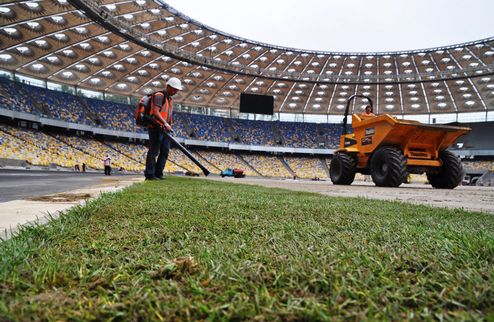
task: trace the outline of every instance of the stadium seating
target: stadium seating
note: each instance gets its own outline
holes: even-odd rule
[[[88,117],[91,117],[95,126],[114,130],[131,132],[136,130],[134,118],[132,118],[133,112],[130,105],[111,102],[88,98],[80,98],[82,107],[86,107]]]
[[[296,157],[284,156],[284,159],[297,178],[313,179],[315,178],[324,179],[329,178],[324,164],[324,160],[318,158],[310,157]]]
[[[462,160],[462,162],[464,166],[466,169],[477,170],[487,170],[494,171],[494,161],[474,161]]]
[[[342,126],[339,124],[320,124],[318,125],[320,136],[320,141],[318,142],[322,142],[324,143],[323,148],[337,149],[339,146],[340,137],[342,132]],[[320,146],[319,143],[318,146]]]
[[[229,119],[220,117],[186,113],[175,112],[173,126],[176,136],[180,138],[218,142],[237,143],[249,145],[281,146],[303,148],[334,148],[338,145],[340,126],[333,124],[325,124],[257,121],[238,119]],[[0,107],[73,123],[89,125],[95,127],[120,131],[142,133],[146,130],[142,127],[136,126],[133,116],[135,106],[79,96],[12,81],[0,76]]]
[[[266,145],[273,146],[278,144],[275,141],[275,137],[273,129],[272,122],[262,121],[257,121],[238,119],[230,119],[235,133],[235,141],[239,143],[245,144],[258,145]]]
[[[280,122],[276,125],[278,125],[284,139],[284,145],[291,146],[299,148],[303,148],[316,147],[317,143],[316,139],[317,133],[315,124],[300,123],[286,122]]]
[[[88,169],[103,169],[102,160],[107,154],[111,157],[114,167],[141,173],[144,167],[147,148],[139,144],[116,142],[101,142],[91,139],[60,134],[55,137],[39,131],[3,126],[1,136],[1,157],[26,160],[30,163],[44,166],[52,164],[70,168],[77,164],[85,163]],[[338,148],[342,125],[287,122],[274,122],[233,119],[195,114],[175,112],[173,126],[176,137],[196,140],[254,145],[333,149]],[[0,77],[0,108],[38,115],[49,118],[107,129],[130,132],[144,132],[143,127],[136,127],[133,117],[134,106],[78,96],[34,86]],[[282,158],[270,155],[254,154],[239,154],[206,150],[195,151],[197,157],[210,164],[214,173],[229,168],[242,168],[248,176],[291,177],[295,174],[300,178],[327,178],[327,171],[323,162],[329,167],[329,159],[324,160],[313,157],[298,157],[286,156]],[[491,133],[494,128],[494,122],[459,124],[471,127],[475,130],[459,140],[462,144],[453,148],[462,150],[494,149],[493,140],[485,133]],[[200,169],[177,150],[172,149],[166,169],[169,172],[190,171],[200,173]],[[494,169],[491,161],[475,162],[464,161],[467,168]]]
[[[0,89],[1,101],[2,107],[11,110],[28,113],[35,114],[40,114],[39,110],[35,109],[32,96],[27,94],[26,92],[22,90],[22,86],[28,86],[21,83],[13,82],[3,77],[0,77]]]
[[[0,134],[4,135],[4,141],[2,142],[1,157],[14,159],[25,160],[34,165],[46,166],[53,164],[63,167],[72,168],[77,164],[85,163],[88,168],[98,169],[102,169],[102,162],[72,147],[57,139],[42,132],[5,126]]]
[[[243,160],[245,160],[248,164],[259,172],[262,176],[271,177],[283,177],[285,178],[292,177],[292,175],[282,162],[277,156],[267,155],[247,154],[242,156]]]
[[[26,160],[29,164],[41,166],[48,166],[52,164],[73,170],[77,164],[81,168],[84,162],[88,171],[92,169],[97,170],[103,170],[103,158],[109,156],[112,161],[112,166],[115,171],[120,170],[141,173],[144,169],[147,149],[144,145],[119,142],[102,142],[88,138],[56,134],[52,136],[39,131],[23,129],[4,125],[0,129],[0,158]],[[191,171],[200,172],[200,170],[178,150],[172,148],[165,172],[178,172]]]
[[[78,164],[80,168],[84,162],[88,170],[103,170],[103,158],[108,155],[112,160],[112,165],[115,170],[121,170],[143,173],[147,151],[147,147],[141,144],[116,141],[99,141],[94,139],[60,134],[48,134],[41,131],[2,125],[0,129],[0,158],[26,160],[29,164],[43,166],[55,165],[71,169]],[[206,150],[198,150],[193,152],[197,159],[202,160],[212,173],[218,174],[227,168],[242,168],[247,176],[258,176],[291,178],[295,176],[302,179],[327,179],[330,162],[329,158],[290,156],[279,156],[256,154],[240,154],[229,152]],[[197,173],[203,172],[178,150],[172,147],[165,171],[169,173],[190,171]],[[494,171],[494,161],[485,160],[481,161],[462,160],[466,169],[489,170]],[[363,179],[363,176],[357,176],[356,180]]]
[[[206,141],[225,142],[231,142],[231,137],[229,133],[228,126],[226,123],[224,118],[212,116],[207,116],[198,114],[176,113],[183,123],[189,125],[191,134],[190,137],[194,139]]]
[[[56,119],[79,124],[93,125],[90,119],[85,115],[84,111],[74,96],[65,93],[49,90],[34,86],[30,86],[24,85],[31,94],[40,99],[37,102],[33,104],[39,111],[40,109],[42,115],[49,118]]]
[[[143,171],[148,150],[148,148],[141,144],[129,143],[117,142],[105,141],[105,144],[120,153],[124,155],[128,158],[133,160],[141,164],[139,170]],[[173,148],[172,148],[169,155],[168,162],[166,163],[165,172],[169,173],[190,171],[198,173],[202,171],[181,153],[181,152]]]
[[[0,158],[23,160],[25,160],[30,164],[34,164],[49,165],[49,161],[50,153],[38,147],[27,144],[21,139],[16,137],[9,132],[8,129],[0,130]]]
[[[112,167],[116,169],[123,169],[133,171],[142,171],[144,167],[142,163],[130,158],[119,152],[96,140],[92,139],[74,136],[69,136],[57,134],[56,138],[70,146],[92,157],[100,163],[100,166],[94,165],[98,168],[103,168],[103,161],[106,157],[110,157],[112,163]]]
[[[233,153],[227,152],[221,152],[203,150],[197,153],[208,162],[213,165],[216,169],[216,173],[218,174],[222,171],[228,168],[235,168],[244,170],[244,174],[247,176],[257,176],[258,174],[253,170],[237,155]]]

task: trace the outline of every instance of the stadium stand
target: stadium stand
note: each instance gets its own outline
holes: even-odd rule
[[[108,141],[103,142],[109,147],[124,155],[128,158],[140,163],[142,167],[139,170],[143,171],[144,169],[145,162],[148,149],[145,145],[132,143],[114,142]],[[202,171],[195,165],[186,158],[176,149],[172,148],[166,165],[165,172],[171,173],[175,173],[187,171],[198,172]]]
[[[9,158],[29,161],[28,162],[33,165],[48,166],[52,164],[67,168],[72,168],[77,164],[85,163],[89,168],[98,169],[102,169],[102,162],[87,154],[70,146],[59,140],[42,132],[11,127],[5,125],[0,132],[4,137],[1,147],[1,154],[3,158]]]
[[[339,145],[339,141],[342,131],[341,125],[337,124],[319,124],[318,127],[319,139],[318,143],[318,147],[323,147],[333,149],[337,149]],[[321,146],[321,142],[324,144]]]
[[[20,160],[26,160],[30,165],[45,166],[55,165],[72,170],[77,165],[81,167],[84,162],[89,170],[103,170],[103,157],[110,156],[114,169],[135,172],[143,172],[147,150],[145,145],[119,142],[101,142],[94,139],[60,134],[48,135],[39,131],[23,129],[4,125],[0,129],[0,158]],[[169,161],[165,169],[167,173],[190,171],[200,172],[200,170],[177,150],[171,149]]]
[[[40,114],[39,110],[35,110],[31,95],[27,95],[27,93],[22,90],[22,84],[8,80],[8,79],[0,76],[0,94],[2,97],[2,107],[11,110],[27,113],[36,114]]]
[[[213,165],[217,169],[217,173],[228,168],[233,168],[242,169],[247,176],[257,176],[258,174],[236,154],[232,153],[203,150],[201,151],[196,151],[199,155]]]
[[[486,161],[480,160],[476,161],[462,160],[463,166],[464,164],[465,169],[474,170],[485,170],[494,171],[494,161]]]
[[[135,120],[131,117],[133,110],[130,105],[104,101],[90,98],[78,98],[82,105],[88,112],[88,117],[92,118],[95,125],[99,127],[121,131],[131,132],[136,130],[141,130],[141,128],[135,126]]]
[[[189,132],[190,134],[190,125],[185,118],[186,113],[175,112],[173,115],[173,121],[172,125],[174,133],[174,136],[180,138],[188,138],[190,137]]]
[[[259,121],[236,119],[229,119],[213,116],[175,112],[173,126],[176,138],[193,139],[205,141],[235,143],[250,145],[281,146],[300,148],[335,148],[338,144],[340,129],[339,125],[307,123]],[[73,123],[89,125],[95,127],[119,131],[145,133],[144,127],[136,126],[133,116],[134,106],[78,96],[12,81],[0,76],[0,107]]]
[[[99,170],[102,155],[110,153],[119,167],[133,171],[141,170],[146,149],[138,144],[122,143],[122,137],[138,140],[144,139],[145,129],[134,125],[133,114],[135,106],[80,96],[91,92],[107,98],[130,101],[147,92],[162,89],[169,74],[181,75],[185,87],[174,99],[184,105],[175,110],[215,111],[223,115],[234,114],[238,96],[241,91],[275,96],[273,111],[282,119],[301,116],[305,120],[316,119],[308,116],[341,116],[346,98],[359,91],[376,99],[376,111],[401,116],[429,114],[443,115],[475,112],[491,119],[493,107],[492,92],[494,81],[491,75],[493,38],[438,48],[392,54],[386,53],[343,55],[275,47],[253,41],[232,40],[229,35],[205,28],[222,48],[213,47],[229,57],[207,57],[201,52],[213,48],[209,42],[196,40],[202,36],[189,33],[187,38],[163,34],[163,40],[183,41],[181,48],[193,47],[196,54],[173,58],[177,61],[169,64],[168,57],[156,58],[154,49],[138,51],[129,44],[116,45],[111,37],[95,35],[93,28],[100,28],[103,22],[86,21],[84,27],[67,29],[64,20],[71,21],[73,12],[80,12],[72,2],[41,0],[35,2],[9,1],[2,5],[1,15],[7,26],[1,48],[0,102],[4,119],[13,118],[11,110],[69,123],[71,131],[61,132],[55,139],[45,125],[64,127],[60,122],[39,121],[44,131],[35,131],[9,128],[2,133],[4,153],[42,164],[52,163],[67,166],[87,157],[87,164]],[[328,169],[313,154],[327,155],[338,146],[341,125],[273,121],[258,121],[174,112],[174,135],[187,144],[197,146],[196,154],[219,170],[228,167],[241,167],[250,175],[309,177],[318,176]],[[124,9],[143,17],[133,21],[121,21],[132,37],[139,36],[132,24],[153,18],[153,32],[162,28],[188,28],[203,30],[203,24],[187,19],[186,25],[181,14],[157,1],[133,1],[138,4]],[[494,122],[465,124],[474,130],[453,149],[470,157],[467,151],[478,151],[480,156],[493,156],[494,142],[484,133],[492,133]],[[170,171],[198,169],[175,150],[170,156]],[[30,77],[40,86],[57,83],[62,92],[28,84]],[[94,136],[114,136],[104,142],[87,137],[90,126]],[[151,17],[156,10],[172,18],[164,21]],[[105,14],[116,17],[121,16],[121,10],[107,10]],[[56,149],[69,151],[73,156],[61,158]],[[407,86],[394,86],[407,74]],[[354,101],[351,112],[359,112],[360,102]],[[88,1],[80,2],[95,5],[114,2]],[[261,56],[249,54],[263,49],[266,53]],[[237,72],[248,67],[250,76]],[[240,51],[226,50],[223,46],[235,48],[242,47]],[[158,79],[155,70],[160,70],[162,80]],[[28,151],[18,151],[23,143]],[[224,152],[233,147],[237,153]],[[294,149],[319,149],[319,151],[307,151]],[[65,29],[76,34],[66,36]],[[278,59],[286,54],[291,59]],[[57,33],[53,29],[58,20]],[[306,157],[293,157],[305,153]],[[465,79],[455,79],[461,74]],[[371,85],[389,83],[383,86]],[[75,92],[78,96],[66,93]]]
[[[319,158],[303,157],[298,157],[284,156],[283,158],[293,172],[297,178],[313,179],[317,178],[320,179],[324,179],[328,178],[328,169],[325,165],[324,160]]]
[[[317,138],[317,129],[314,124],[310,124],[287,122],[280,122],[276,125],[278,125],[284,139],[284,145],[289,146],[304,148],[315,147],[317,146],[316,136]]]
[[[196,165],[181,152],[177,149],[171,149],[170,152],[169,156],[169,160],[174,162],[177,165],[181,167],[183,172],[184,169],[197,174],[202,173],[201,169]],[[173,166],[171,162],[167,162],[165,171],[169,172],[173,172],[172,171]]]
[[[212,116],[208,116],[197,114],[177,113],[184,124],[190,124],[190,135],[186,135],[181,137],[190,137],[194,139],[206,141],[223,142],[231,142],[231,136],[229,133],[228,126],[226,123],[224,118]]]
[[[23,84],[24,90],[28,92],[39,100],[32,103],[40,111],[43,116],[54,119],[80,124],[93,125],[94,123],[89,119],[77,100],[75,96],[60,92],[44,89],[36,86],[32,86]]]
[[[19,138],[11,134],[10,133],[9,129],[2,128],[0,132],[0,158],[22,160],[26,160],[30,164],[38,164],[48,166],[51,160],[51,155],[49,151],[45,151],[37,146],[30,145],[25,142]]]
[[[140,144],[107,141],[103,142],[93,139],[59,133],[54,137],[43,132],[4,125],[2,129],[2,150],[1,157],[25,160],[31,164],[46,166],[53,164],[68,168],[85,163],[89,169],[102,169],[102,158],[107,155],[111,157],[114,167],[128,171],[140,172],[144,167],[147,148]],[[338,147],[342,125],[287,122],[276,122],[245,120],[176,112],[174,116],[174,129],[176,138],[251,145],[276,146],[302,148],[327,148],[334,149]],[[34,86],[0,77],[0,107],[10,110],[23,112],[63,121],[118,131],[145,133],[144,128],[135,126],[132,105],[110,102],[97,99],[82,97]],[[292,177],[311,179],[328,177],[329,159],[320,159],[316,157],[297,157],[287,156],[280,158],[275,156],[258,154],[222,152],[199,149],[195,154],[212,165],[216,172],[232,167],[243,169],[247,176]],[[494,150],[494,142],[484,133],[491,133],[494,128],[494,122],[477,123],[460,124],[474,128],[472,132],[460,140],[461,144],[456,146],[456,150]],[[198,167],[176,150],[172,149],[166,169],[167,172],[201,172]],[[492,161],[474,162],[465,161],[466,167],[492,169]]]
[[[131,143],[125,142],[117,142],[105,140],[103,143],[112,149],[139,163],[144,163],[146,156],[148,150],[146,146],[142,144]]]
[[[99,168],[102,168],[103,161],[107,156],[110,157],[112,163],[112,167],[118,169],[123,169],[133,171],[138,171],[143,169],[143,165],[136,161],[127,157],[121,153],[119,153],[98,141],[93,139],[74,136],[69,136],[57,134],[55,137],[66,144],[82,152],[91,156],[101,164]]]
[[[73,169],[75,165],[86,164],[88,171],[103,169],[103,157],[110,156],[114,169],[139,173],[143,171],[147,152],[147,148],[144,144],[125,142],[107,139],[102,141],[91,138],[58,133],[46,133],[42,131],[5,125],[0,125],[0,158],[19,160],[26,160],[28,164],[47,167],[53,165],[69,169]],[[207,162],[208,166],[212,173],[218,174],[228,168],[241,168],[247,176],[258,176],[291,178],[295,176],[301,179],[328,179],[328,171],[331,162],[330,158],[314,156],[309,157],[299,156],[282,156],[230,152],[207,149],[196,149],[193,153],[197,158]],[[187,171],[195,173],[201,173],[200,169],[187,158],[177,149],[172,147],[165,171],[169,173],[183,173]],[[463,159],[463,163],[466,169],[475,170],[487,170],[494,171],[494,160],[475,160]],[[364,176],[358,176],[356,180],[363,180]]]
[[[265,145],[272,146],[276,145],[274,131],[273,132],[272,122],[262,121],[257,121],[237,119],[230,119],[231,123],[234,129],[235,133],[234,141],[244,144],[259,145]]]
[[[282,177],[286,178],[293,177],[289,170],[278,157],[271,155],[249,154],[244,154],[240,156],[240,157],[253,168],[263,176],[268,177]]]

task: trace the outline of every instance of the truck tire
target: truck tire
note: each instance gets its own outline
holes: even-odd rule
[[[347,154],[343,153],[337,153],[333,158],[331,162],[330,169],[330,177],[333,184],[340,185],[350,185],[354,180],[357,166],[356,161],[353,157]]]
[[[427,172],[427,178],[429,182],[434,188],[447,189],[453,189],[460,184],[464,176],[464,171],[463,167],[459,158],[451,152],[444,150],[439,153],[439,157],[443,164],[440,169],[438,173]]]
[[[399,149],[392,147],[381,147],[373,155],[371,159],[371,174],[373,181],[377,186],[386,187],[397,187],[405,181],[407,173],[406,166],[407,162],[403,154]]]

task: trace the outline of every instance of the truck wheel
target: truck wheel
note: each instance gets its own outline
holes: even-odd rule
[[[330,177],[333,184],[340,185],[350,185],[354,180],[357,166],[356,161],[353,157],[347,154],[341,153],[337,153],[333,158],[331,162],[330,169]]]
[[[392,147],[382,147],[375,152],[371,160],[371,174],[373,181],[377,186],[388,187],[397,187],[405,181],[407,173],[406,168],[406,160],[403,154],[399,149]]]
[[[443,164],[437,173],[427,173],[428,180],[434,188],[448,189],[452,189],[460,184],[464,176],[464,170],[460,160],[456,155],[449,151],[442,151],[439,153],[439,157]]]

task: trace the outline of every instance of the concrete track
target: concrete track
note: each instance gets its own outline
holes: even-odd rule
[[[27,224],[35,222],[43,224],[51,217],[57,217],[59,213],[79,204],[83,204],[85,200],[95,198],[104,192],[111,192],[119,190],[136,182],[140,182],[145,178],[140,175],[132,175],[118,174],[110,176],[105,176],[101,173],[86,173],[22,170],[10,170],[0,169],[0,240],[10,238],[18,229],[19,225]]]
[[[109,180],[116,180],[116,178],[128,177],[129,175],[116,174],[111,176],[106,176],[102,173],[92,173],[88,172],[84,173],[52,171],[8,170],[0,169],[0,202],[22,199],[68,191],[81,188],[101,185]]]

